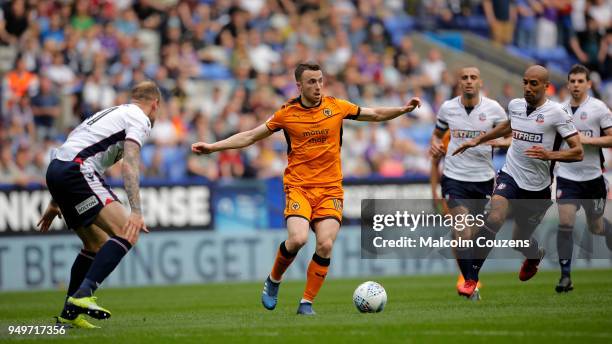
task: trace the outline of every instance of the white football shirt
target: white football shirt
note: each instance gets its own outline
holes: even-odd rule
[[[147,115],[137,106],[133,104],[124,104],[100,111],[84,121],[72,131],[63,145],[58,148],[55,154],[55,158],[65,161],[75,161],[87,167],[91,167],[96,173],[103,174],[106,169],[122,158],[125,140],[131,140],[142,146],[151,129],[151,123]]]
[[[589,96],[573,113],[569,100],[563,103],[564,110],[573,117],[573,120],[577,130],[585,136],[590,137],[600,137],[605,129],[612,127],[612,115],[606,104],[599,100]],[[602,175],[603,155],[601,148],[589,145],[583,145],[584,155],[583,160],[579,162],[567,163],[559,162],[559,166],[556,172],[556,176],[575,181],[586,181],[595,179]],[[567,148],[567,144],[563,143],[562,148]]]
[[[578,134],[570,115],[564,111],[560,104],[549,100],[528,115],[527,110],[527,102],[523,99],[514,99],[508,105],[508,110],[512,131],[512,142],[507,154],[505,163],[502,170],[514,178],[520,188],[530,191],[539,191],[551,186],[551,161],[536,159],[528,157],[524,154],[525,149],[535,146],[540,146],[549,151],[558,150],[562,140]]]
[[[469,114],[461,102],[460,96],[443,103],[438,112],[436,126],[441,130],[450,130],[450,140],[444,163],[443,174],[448,177],[460,181],[479,182],[491,180],[495,175],[492,159],[493,155],[492,147],[483,145],[468,149],[463,153],[455,156],[451,155],[462,143],[490,130],[495,126],[507,120],[507,116],[503,108],[495,101],[486,97],[482,96],[479,102]]]

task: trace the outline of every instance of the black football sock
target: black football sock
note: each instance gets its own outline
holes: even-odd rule
[[[496,236],[496,232],[495,227],[489,224],[485,223],[478,231],[474,241],[473,257],[471,267],[472,273],[471,275],[472,279],[478,281],[479,279],[479,272],[492,249],[492,247],[486,247],[491,245],[486,245],[486,242],[490,240],[494,240]],[[477,240],[482,237],[483,239]],[[482,246],[478,246],[479,243]]]
[[[70,279],[66,299],[75,293],[83,281],[95,258],[96,253],[82,249],[77,256],[72,266],[71,271]],[[69,312],[65,304],[60,316],[66,319],[73,319],[76,315]]]
[[[117,266],[123,257],[128,253],[132,246],[127,240],[113,235],[101,248],[95,258],[85,278],[77,291],[74,295],[76,297],[88,297],[92,295],[103,281],[104,281]]]
[[[557,233],[557,247],[561,271],[561,275],[569,277],[571,272],[571,262],[573,251],[573,232],[571,231],[574,227],[566,226],[559,226],[559,229]]]
[[[472,269],[471,248],[456,248],[455,251],[457,263],[463,277],[466,280],[472,279]]]
[[[526,247],[517,247],[516,250],[520,252],[528,259],[539,259],[539,243],[533,236],[528,239],[530,244]]]

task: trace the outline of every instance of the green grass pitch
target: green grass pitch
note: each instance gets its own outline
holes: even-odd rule
[[[253,342],[314,343],[391,343],[490,343],[507,342],[564,343],[571,342],[612,343],[612,270],[582,270],[572,275],[576,289],[568,294],[558,295],[553,290],[559,274],[555,271],[542,271],[529,282],[521,283],[515,273],[483,273],[482,301],[477,303],[460,298],[455,291],[455,275],[388,277],[373,278],[386,288],[389,299],[386,309],[379,314],[359,314],[351,302],[353,290],[366,279],[328,280],[315,303],[316,317],[300,317],[294,314],[304,286],[304,281],[283,282],[277,310],[267,311],[260,304],[261,283],[244,283],[112,289],[103,288],[97,293],[99,303],[113,312],[113,318],[103,321],[93,321],[104,328],[95,330],[71,330],[64,336],[8,335],[8,325],[50,325],[52,316],[58,312],[63,299],[61,291],[9,293],[0,293],[0,342],[113,343],[199,343],[222,342],[232,343]]]

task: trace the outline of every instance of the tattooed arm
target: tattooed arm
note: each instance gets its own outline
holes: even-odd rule
[[[131,213],[127,222],[124,227],[124,233],[131,242],[130,237],[136,236],[141,229],[146,232],[148,231],[143,219],[140,197],[140,192],[139,183],[140,173],[139,169],[140,165],[140,146],[135,142],[130,140],[126,140],[124,146],[122,170],[124,181],[124,187],[127,194],[131,210]]]

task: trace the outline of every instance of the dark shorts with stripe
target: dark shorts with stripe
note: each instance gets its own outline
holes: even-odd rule
[[[488,181],[478,182],[469,182],[456,180],[443,175],[441,179],[442,194],[450,208],[454,208],[458,206],[464,206],[469,209],[471,213],[482,213],[487,202],[493,192],[494,184],[494,178]]]
[[[98,214],[105,205],[114,201],[119,201],[117,197],[99,174],[89,167],[83,165],[72,161],[65,161],[54,159],[50,164],[47,171],[46,178],[48,188],[53,198],[59,206],[63,216],[69,228],[74,229],[91,225]]]
[[[557,202],[560,204],[575,204],[578,211],[582,205],[587,215],[598,217],[604,214],[608,190],[605,178],[601,176],[595,179],[587,181],[574,181],[560,177],[556,177],[557,182],[556,189]]]
[[[501,196],[509,200],[513,210],[515,221],[520,224],[525,223],[533,225],[538,225],[552,204],[551,195],[551,190],[550,186],[538,191],[531,191],[520,188],[512,176],[500,170],[496,180],[496,185],[493,194]]]

